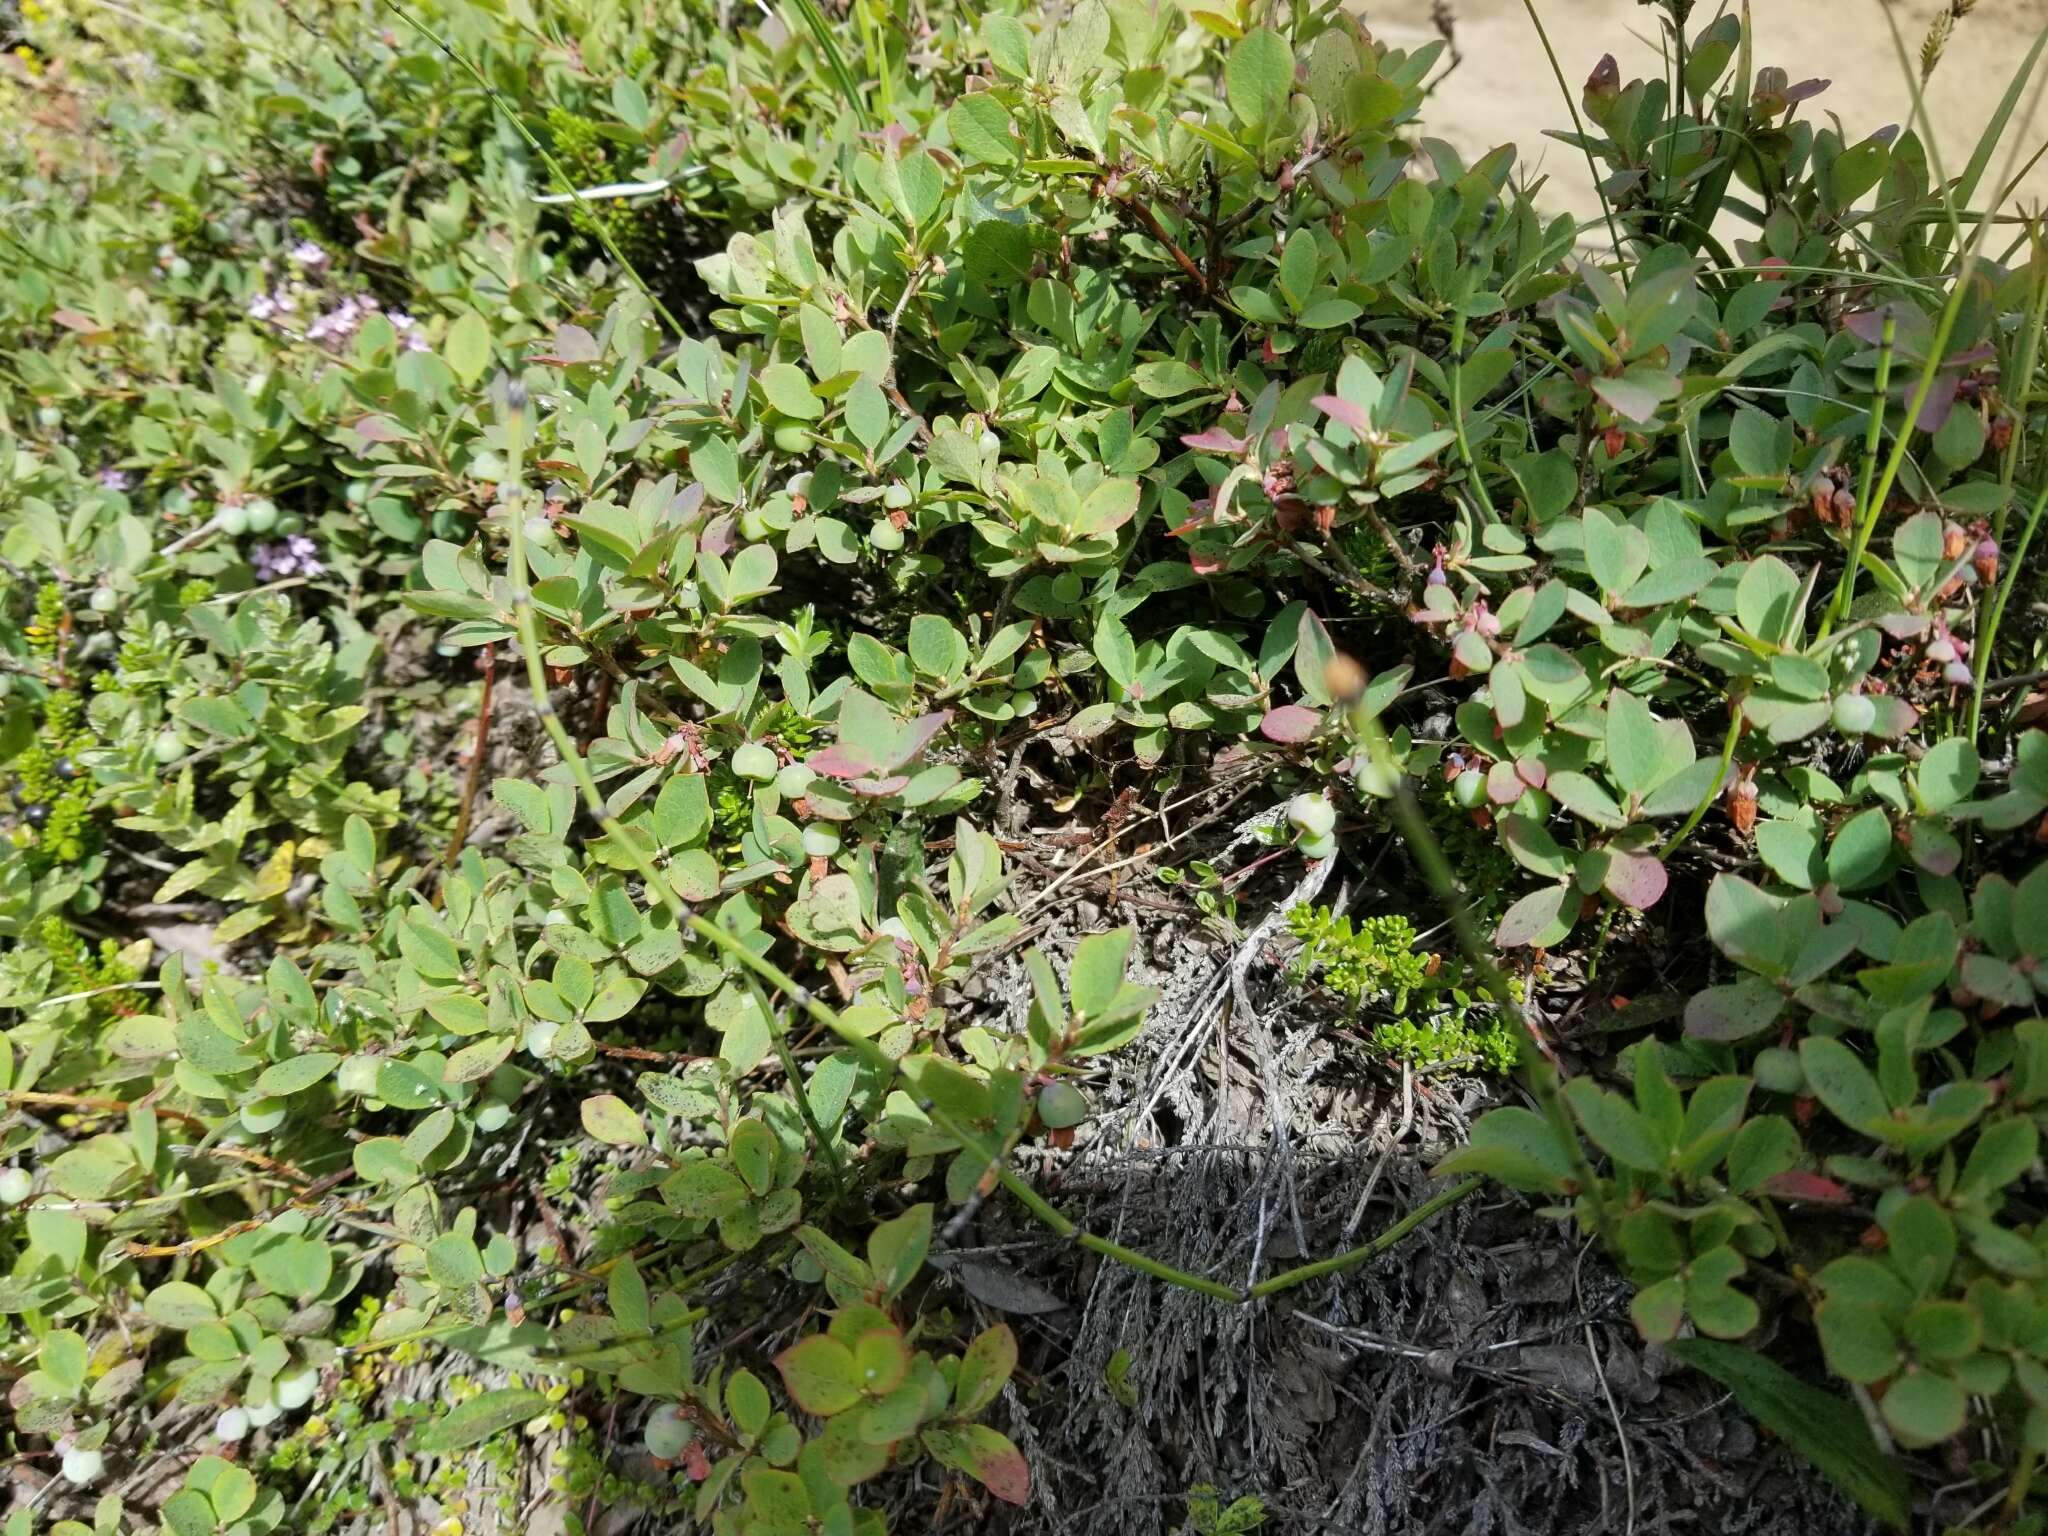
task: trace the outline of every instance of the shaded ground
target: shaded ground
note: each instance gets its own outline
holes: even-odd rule
[[[1047,1241],[1002,1211],[963,1238],[951,1272],[991,1319],[1008,1314],[1039,1374],[1011,1397],[1012,1431],[1037,1462],[1040,1502],[1013,1530],[1088,1536],[1158,1536],[1190,1530],[1187,1491],[1202,1484],[1262,1499],[1271,1531],[1546,1533],[1626,1531],[1851,1532],[1861,1523],[1815,1476],[1767,1443],[1719,1389],[1641,1344],[1627,1316],[1628,1291],[1604,1261],[1522,1200],[1490,1192],[1453,1209],[1380,1260],[1251,1309],[1232,1309]],[[1426,1170],[1503,1085],[1453,1077],[1416,1080],[1374,1056],[1324,998],[1297,989],[1278,969],[1291,941],[1229,942],[1182,919],[1122,902],[1112,917],[1140,923],[1147,979],[1166,990],[1141,1039],[1114,1060],[1095,1093],[1111,1110],[1081,1152],[1028,1171],[1063,1208],[1098,1231],[1178,1266],[1240,1285],[1366,1240],[1437,1190]],[[1071,906],[1037,942],[1058,952],[1096,919],[1097,899]],[[990,1000],[1021,998],[1025,982],[998,969],[981,988]],[[1282,885],[1245,902],[1250,921],[1290,894]],[[1227,866],[1227,836],[1204,853]]]

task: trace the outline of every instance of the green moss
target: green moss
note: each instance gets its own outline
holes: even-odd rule
[[[1303,905],[1289,911],[1289,928],[1303,945],[1292,966],[1297,980],[1314,980],[1340,998],[1352,1014],[1370,1017],[1374,1042],[1394,1058],[1419,1068],[1476,1067],[1496,1072],[1510,1071],[1518,1058],[1518,1036],[1511,1023],[1498,1015],[1485,988],[1467,980],[1461,967],[1438,954],[1417,950],[1418,936],[1407,918],[1397,914],[1353,920],[1326,907]]]

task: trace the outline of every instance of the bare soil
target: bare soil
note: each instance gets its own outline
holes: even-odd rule
[[[1599,213],[1589,166],[1579,152],[1543,136],[1547,130],[1570,127],[1566,104],[1523,0],[1442,0],[1462,60],[1437,89],[1428,114],[1429,131],[1472,156],[1504,143],[1516,143],[1524,171],[1547,178],[1546,204],[1589,218]],[[1947,0],[1750,0],[1757,64],[1782,66],[1794,80],[1820,76],[1833,83],[1809,108],[1835,120],[1853,141],[1887,124],[1912,121],[1912,92],[1888,18],[1916,69],[1921,41]],[[2048,17],[2048,0],[1982,0],[1959,22],[1924,91],[1944,167],[1953,175],[1965,164],[2017,66]],[[1574,101],[1603,52],[1615,54],[1624,80],[1662,73],[1661,11],[1635,0],[1533,0]],[[1433,17],[1440,0],[1369,0],[1355,7],[1376,38],[1405,48],[1417,48],[1439,35]],[[2048,203],[2048,161],[2022,179],[2011,204],[2033,208]],[[2048,110],[2020,137],[2022,164],[2048,134]],[[1693,31],[1705,25],[1719,7],[1703,0],[1694,7]]]

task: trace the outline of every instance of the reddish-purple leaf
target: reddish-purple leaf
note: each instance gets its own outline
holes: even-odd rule
[[[1334,395],[1318,395],[1310,403],[1363,438],[1371,432],[1371,420],[1365,408]]]
[[[699,547],[702,552],[725,558],[737,545],[738,521],[731,513],[717,517],[709,522],[699,536]]]
[[[954,1464],[984,1484],[996,1498],[1020,1507],[1029,1501],[1030,1477],[1028,1465],[1019,1450],[1001,1433],[985,1425],[969,1424],[953,1432]]]
[[[1525,785],[1512,764],[1505,761],[1495,761],[1488,769],[1486,776],[1487,797],[1496,805],[1512,804],[1524,794]]]
[[[410,435],[399,428],[387,417],[373,414],[360,418],[354,425],[353,429],[360,439],[367,442],[382,443],[392,443],[410,441]]]
[[[1547,769],[1542,759],[1531,757],[1522,757],[1515,762],[1515,772],[1522,782],[1533,788],[1543,789],[1547,782]]]
[[[1848,1204],[1851,1198],[1850,1191],[1843,1185],[1822,1175],[1808,1171],[1795,1169],[1781,1172],[1766,1179],[1761,1186],[1763,1192],[1779,1199],[1826,1204]]]
[[[1570,885],[1561,884],[1542,889],[1520,899],[1504,915],[1495,936],[1496,946],[1505,949],[1539,943],[1548,944],[1557,942],[1569,931],[1571,924],[1563,915],[1567,900],[1574,894]]]
[[[905,727],[896,744],[894,762],[888,766],[899,768],[913,761],[921,755],[932,739],[951,720],[951,710],[942,710],[915,718]]]
[[[1199,433],[1182,435],[1183,446],[1200,451],[1235,454],[1243,452],[1246,445],[1245,440],[1232,435],[1219,426],[1213,426]]]
[[[1789,103],[1796,103],[1815,97],[1828,89],[1832,83],[1830,79],[1814,77],[1790,85],[1784,92],[1784,99]]]
[[[1668,875],[1662,862],[1652,854],[1610,851],[1602,886],[1615,899],[1636,910],[1645,910],[1652,906],[1664,895],[1668,885]]]
[[[1955,400],[1954,386],[1958,375],[1944,368],[1937,372],[1934,382],[1922,404],[1915,422],[1916,430],[1931,434],[1939,431],[1953,411]],[[1904,397],[1910,401],[1910,393]]]
[[[595,361],[602,355],[595,339],[587,329],[573,323],[562,325],[555,334],[553,352],[534,355],[533,361],[568,366]]]
[[[885,797],[899,792],[911,782],[908,775],[895,774],[881,777],[863,777],[850,780],[849,786],[855,793],[871,797]]]
[[[1318,710],[1299,704],[1288,704],[1269,710],[1261,720],[1259,730],[1269,740],[1281,744],[1292,745],[1307,741],[1314,736],[1321,724],[1323,718]]]
[[[1939,878],[1944,878],[1954,873],[1960,864],[1962,850],[1954,837],[1936,823],[1929,821],[1917,821],[1908,829],[1906,839],[1907,849],[1916,865]]]
[[[841,743],[812,754],[805,762],[814,772],[838,779],[859,779],[873,774],[879,765]]]
[[[1876,707],[1876,715],[1867,734],[1886,739],[1895,739],[1905,735],[1917,725],[1920,715],[1915,708],[1903,700],[1891,695],[1868,695]]]

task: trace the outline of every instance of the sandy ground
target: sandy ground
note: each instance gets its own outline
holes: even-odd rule
[[[1444,82],[1426,115],[1427,128],[1469,154],[1514,141],[1528,165],[1549,177],[1545,202],[1587,216],[1598,213],[1590,171],[1579,153],[1542,136],[1547,128],[1569,127],[1569,117],[1522,0],[1450,0],[1463,62]],[[1946,6],[1937,0],[1751,0],[1758,64],[1783,66],[1795,81],[1811,76],[1830,78],[1832,86],[1803,110],[1832,114],[1852,140],[1912,115],[1911,94],[1885,21],[1888,12],[1915,60],[1929,21]],[[1943,165],[1954,176],[1964,163],[2035,33],[2048,19],[2048,0],[1981,0],[1958,24],[1927,89],[1927,108],[1938,129]],[[1632,0],[1535,0],[1574,97],[1604,51],[1617,55],[1623,80],[1661,73],[1661,12]],[[1430,0],[1366,0],[1359,10],[1376,37],[1404,48],[1433,39]],[[2048,156],[2021,184],[2016,201],[2031,207],[2048,205]],[[2027,129],[2022,161],[2048,139],[2048,98]],[[1716,12],[1715,0],[1700,0],[1691,29],[1696,33]],[[1993,174],[2004,164],[2001,150],[1992,161]]]

